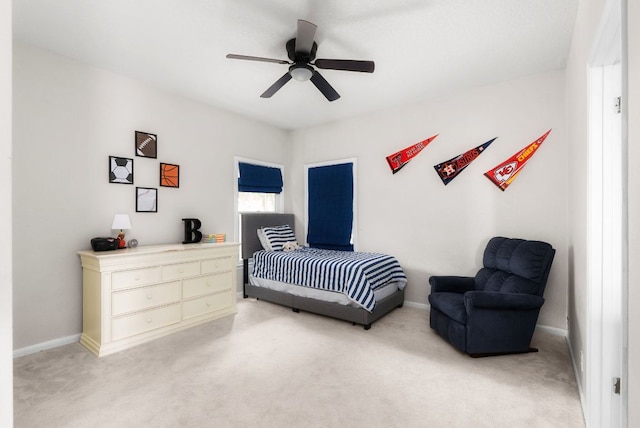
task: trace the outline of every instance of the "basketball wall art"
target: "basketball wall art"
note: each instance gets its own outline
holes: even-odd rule
[[[393,154],[386,157],[386,159],[394,175],[397,172],[407,164],[412,158],[416,156],[431,142],[439,135],[437,134],[429,138],[413,145]]]
[[[109,156],[109,183],[134,184],[133,165],[133,159],[126,158],[113,156]]]
[[[491,144],[497,137],[496,137],[481,145],[470,150],[451,159],[434,166],[434,167],[445,186],[456,177]]]
[[[157,135],[145,132],[135,131],[135,150],[136,156],[152,158],[157,158]]]
[[[545,140],[551,131],[550,129],[538,139],[518,152],[508,159],[485,173],[484,175],[496,185],[500,190],[504,191],[513,181]]]
[[[180,168],[179,165],[163,163],[160,163],[160,186],[178,188],[179,186],[179,172]]]

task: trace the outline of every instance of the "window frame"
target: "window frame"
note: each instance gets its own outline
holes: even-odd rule
[[[275,195],[275,213],[283,213],[284,205],[284,197],[286,189],[286,184],[284,183],[285,169],[283,164],[281,164],[253,159],[236,156],[234,158],[234,177],[233,181],[234,185],[234,238],[236,242],[240,242],[240,227],[239,216],[241,213],[238,209],[238,198],[240,193],[238,189],[239,167],[239,163],[246,163],[268,167],[279,168],[283,177],[283,189],[281,193]]]

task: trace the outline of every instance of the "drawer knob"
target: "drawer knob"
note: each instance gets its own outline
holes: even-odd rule
[[[146,322],[150,324],[151,322],[152,324],[152,318],[150,317],[148,318],[147,318]]]
[[[212,286],[212,282],[211,281],[207,281],[207,287],[211,287]]]
[[[179,268],[179,272],[182,273],[184,272],[184,269],[183,268]]]
[[[152,299],[152,294],[150,293],[146,295],[147,299],[150,300]]]
[[[140,280],[140,276],[139,275],[135,275],[134,279],[137,281]]]
[[[206,306],[209,307],[211,306],[211,303],[208,301],[206,301]]]

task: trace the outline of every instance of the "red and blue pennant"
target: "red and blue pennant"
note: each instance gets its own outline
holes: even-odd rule
[[[456,177],[474,160],[482,154],[483,152],[497,137],[496,137],[481,145],[471,149],[464,153],[444,162],[435,165],[434,167],[445,186]]]

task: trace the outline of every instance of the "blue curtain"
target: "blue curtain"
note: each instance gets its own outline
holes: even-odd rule
[[[351,240],[353,220],[353,197],[354,193],[353,172],[353,163],[347,163],[313,168],[308,168],[308,224],[307,241],[311,247],[349,251],[353,251]]]
[[[270,193],[281,193],[283,186],[282,174],[280,168],[270,167],[263,166],[245,163],[239,163],[238,191],[243,192]]]

